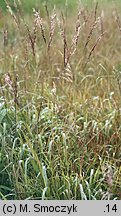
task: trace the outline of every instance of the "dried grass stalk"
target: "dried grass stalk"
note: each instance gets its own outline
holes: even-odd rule
[[[98,2],[97,0],[95,7],[94,14],[94,18],[96,22],[97,16],[97,12],[98,6]]]
[[[30,43],[33,55],[34,57],[35,55],[35,44],[36,40],[35,33],[35,28],[34,31],[34,38],[32,35],[28,25],[25,23],[25,25],[27,32]]]
[[[18,101],[18,88],[17,83],[18,79],[17,81],[17,76],[15,77],[15,81],[13,82],[12,78],[9,72],[6,74],[5,75],[5,82],[8,86],[10,89],[13,95],[15,104],[18,105],[20,105]]]
[[[46,3],[45,5],[45,9],[48,19],[49,23],[50,21],[50,17],[48,7]]]
[[[66,26],[65,19],[63,13],[62,14],[63,26],[61,25],[59,20],[58,20],[60,31],[60,33],[63,39],[64,49],[63,55],[64,57],[64,68],[66,68],[69,63],[69,61],[71,57],[76,51],[77,46],[80,33],[80,31],[83,25],[85,25],[85,21],[81,26],[80,18],[81,18],[82,11],[81,9],[78,13],[76,23],[74,35],[72,39],[72,43],[71,44],[70,49],[68,48],[66,36]]]
[[[53,38],[56,24],[56,12],[54,7],[53,13],[51,17],[50,28],[49,39],[48,46],[48,50],[49,52],[50,48]]]
[[[37,25],[40,29],[43,39],[46,45],[46,42],[47,44],[46,40],[44,27],[42,18],[40,16],[39,12],[34,9],[33,11],[34,13]]]
[[[99,19],[95,20],[97,21],[94,21],[89,33],[85,44],[84,47],[85,48],[86,48],[90,41],[93,34],[95,27],[96,29],[97,24],[99,21]]]
[[[101,33],[105,32],[104,31],[104,26],[103,21],[104,15],[104,11],[102,11],[100,18],[100,25]]]
[[[105,33],[104,31],[97,39],[95,43],[90,51],[88,56],[87,60],[88,62],[90,58],[96,47],[104,35]]]
[[[62,23],[61,23],[59,18],[58,20],[57,18],[59,27],[61,38],[62,36],[63,44],[63,59],[64,69],[66,67],[67,61],[68,46],[66,36],[66,28],[65,19],[63,13],[61,13],[62,21]]]
[[[76,51],[78,43],[80,33],[81,29],[85,24],[85,20],[81,26],[81,20],[80,19],[82,14],[82,10],[81,9],[78,13],[76,22],[74,35],[72,39],[72,42],[69,54],[68,58],[68,62],[70,58],[73,54],[74,56],[74,54]]]
[[[117,10],[115,9],[114,13],[114,17],[120,32],[121,34],[121,23]]]
[[[10,73],[6,73],[8,74],[5,74],[5,83],[8,85],[11,90],[14,90],[13,83]]]

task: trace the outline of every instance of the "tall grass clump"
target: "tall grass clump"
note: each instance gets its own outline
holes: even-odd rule
[[[109,8],[108,12],[97,4],[92,8],[83,7],[79,5],[77,9],[72,13],[68,12],[68,7],[62,11],[55,7],[51,11],[47,5],[33,9],[31,14],[25,14],[23,7],[20,1],[15,1],[13,6],[6,0],[7,13],[1,12],[0,29],[0,199],[6,200],[15,199],[39,199],[46,200],[53,199],[62,200],[71,199],[88,200],[121,199],[121,85],[121,63],[120,17],[117,9]]]

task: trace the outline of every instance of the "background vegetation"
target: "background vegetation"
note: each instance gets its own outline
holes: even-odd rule
[[[60,8],[60,1],[53,1],[53,6],[56,2],[58,7],[53,9],[52,3],[47,6],[40,4],[40,1],[28,1],[21,2],[19,1],[7,1],[7,10],[5,13],[5,4],[1,0],[0,23],[0,198],[5,200],[10,199],[78,199],[86,200],[103,199],[121,199],[121,20],[118,6],[118,1],[114,8],[113,1],[106,1],[106,10],[103,4],[98,4],[88,0],[73,6],[73,1],[68,1],[68,7],[63,0]]]
[[[23,8],[24,9],[26,13],[31,13],[32,11],[33,6],[35,8],[42,8],[42,5],[48,4],[46,5],[50,6],[48,7],[52,9],[54,5],[60,9],[64,9],[65,6],[68,5],[68,10],[71,9],[69,10],[74,10],[75,7],[80,3],[82,3],[84,6],[93,7],[96,2],[96,0],[73,0],[75,1],[71,0],[31,0],[27,1],[25,0],[21,0],[21,1]],[[103,8],[107,6],[108,7],[116,5],[119,7],[121,4],[120,0],[100,0],[98,1],[101,7],[102,4]],[[0,2],[0,6],[2,10],[6,10],[6,7],[5,0],[1,0]],[[15,0],[9,0],[9,4],[12,6],[14,1]]]

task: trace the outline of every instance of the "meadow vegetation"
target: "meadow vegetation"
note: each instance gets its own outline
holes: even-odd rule
[[[72,11],[66,7],[61,10],[57,7],[51,9],[45,4],[38,8],[38,11],[36,6],[30,15],[23,11],[23,6],[19,0],[11,6],[10,2],[6,0],[7,8],[7,12],[0,10],[0,199],[41,199],[45,200],[54,199],[60,200],[65,199],[97,200],[112,199],[121,199],[121,19],[119,11],[115,7],[109,6],[108,11],[104,8],[96,3],[90,8],[80,4]]]

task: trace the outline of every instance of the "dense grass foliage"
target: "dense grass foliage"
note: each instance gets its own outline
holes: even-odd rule
[[[0,198],[5,200],[10,199],[78,199],[86,200],[121,199],[121,39],[120,35],[121,19],[116,9],[109,8],[108,12],[97,5],[90,9],[83,7],[79,7],[73,14],[64,9],[62,13],[54,8],[52,12],[46,6],[42,8],[43,13],[38,12],[35,7],[31,15],[25,15],[21,5],[14,4],[14,8],[9,5],[7,15],[1,11],[0,29]]]

